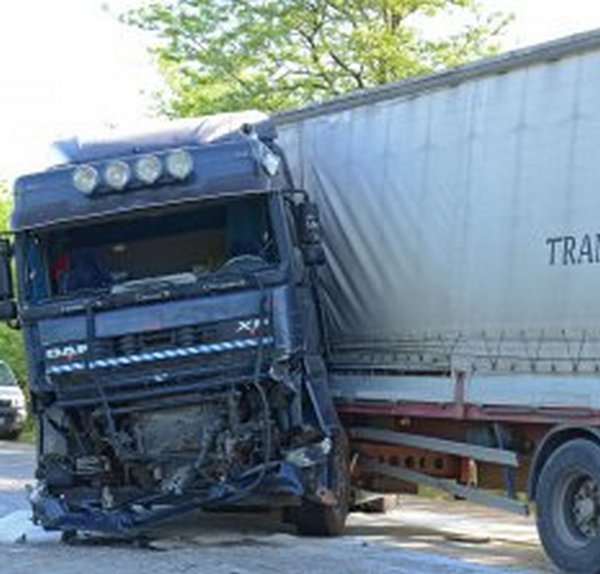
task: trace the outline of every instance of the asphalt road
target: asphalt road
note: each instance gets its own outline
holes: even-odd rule
[[[28,522],[24,486],[31,481],[33,449],[25,444],[0,442],[0,574],[48,574],[78,574],[161,573],[166,572],[232,574],[278,573],[291,574],[342,572],[350,574],[414,574],[499,574],[509,572],[515,574],[554,572],[543,555],[538,543],[532,521],[462,503],[425,500],[413,497],[402,498],[400,508],[386,515],[354,514],[350,517],[346,536],[336,539],[301,538],[281,526],[276,515],[205,515],[195,516],[161,530],[147,549],[119,543],[106,544],[91,539],[72,547],[59,543],[56,536],[37,531]],[[27,540],[14,543],[24,532]]]
[[[25,485],[32,482],[33,464],[33,451],[32,446],[20,443],[0,441],[0,517],[4,516],[16,510],[26,508]]]

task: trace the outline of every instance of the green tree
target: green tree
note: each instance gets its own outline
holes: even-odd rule
[[[21,383],[25,384],[27,380],[27,373],[24,348],[21,332],[10,328],[3,323],[0,323],[0,359],[4,361],[11,366],[17,375]],[[4,233],[8,231],[9,227],[9,218],[12,207],[12,201],[7,184],[0,179],[0,233]]]
[[[122,17],[125,22],[154,33],[157,42],[152,49],[168,87],[161,100],[162,112],[172,116],[183,116],[254,107],[269,111],[301,105],[317,101],[349,91],[387,83],[406,77],[454,66],[497,51],[499,35],[506,29],[511,17],[497,12],[485,12],[477,0],[148,0]],[[441,25],[447,31],[443,37],[423,33]]]

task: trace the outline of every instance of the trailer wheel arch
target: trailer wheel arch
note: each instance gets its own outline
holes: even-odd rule
[[[581,439],[586,439],[592,441],[600,446],[600,430],[592,427],[584,427],[569,425],[561,425],[553,429],[546,435],[538,446],[534,454],[529,473],[527,489],[527,494],[530,501],[535,501],[537,492],[538,481],[544,466],[547,461],[554,452],[563,445],[572,440]]]

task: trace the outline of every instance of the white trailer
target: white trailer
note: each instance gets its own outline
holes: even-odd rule
[[[408,482],[430,484],[462,496],[522,513],[528,509],[514,494],[523,489],[537,503],[539,532],[547,553],[566,572],[600,572],[600,169],[600,30],[439,73],[353,94],[278,116],[279,131],[297,186],[306,189],[319,205],[328,265],[322,276],[322,299],[328,333],[332,388],[360,458],[360,484],[367,488],[395,490]],[[481,490],[500,487],[508,492],[502,497]]]

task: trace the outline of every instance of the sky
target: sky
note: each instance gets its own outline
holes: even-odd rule
[[[152,101],[151,94],[161,85],[146,49],[146,35],[118,22],[115,15],[103,9],[102,0],[1,0],[0,5],[0,178],[10,178],[44,160],[49,143],[57,138],[93,132],[105,128],[133,123],[151,114]],[[112,12],[124,9],[134,2],[125,0],[110,0],[109,7]]]
[[[10,179],[44,164],[49,144],[58,138],[92,133],[103,129],[139,124],[152,116],[153,94],[161,87],[161,81],[147,52],[150,39],[146,34],[119,23],[113,14],[136,4],[136,0],[104,0],[110,11],[103,9],[103,0],[2,0],[0,4],[0,179]],[[508,50],[595,28],[600,28],[600,1],[591,0],[480,0],[487,8],[513,12],[516,18],[503,44]]]

